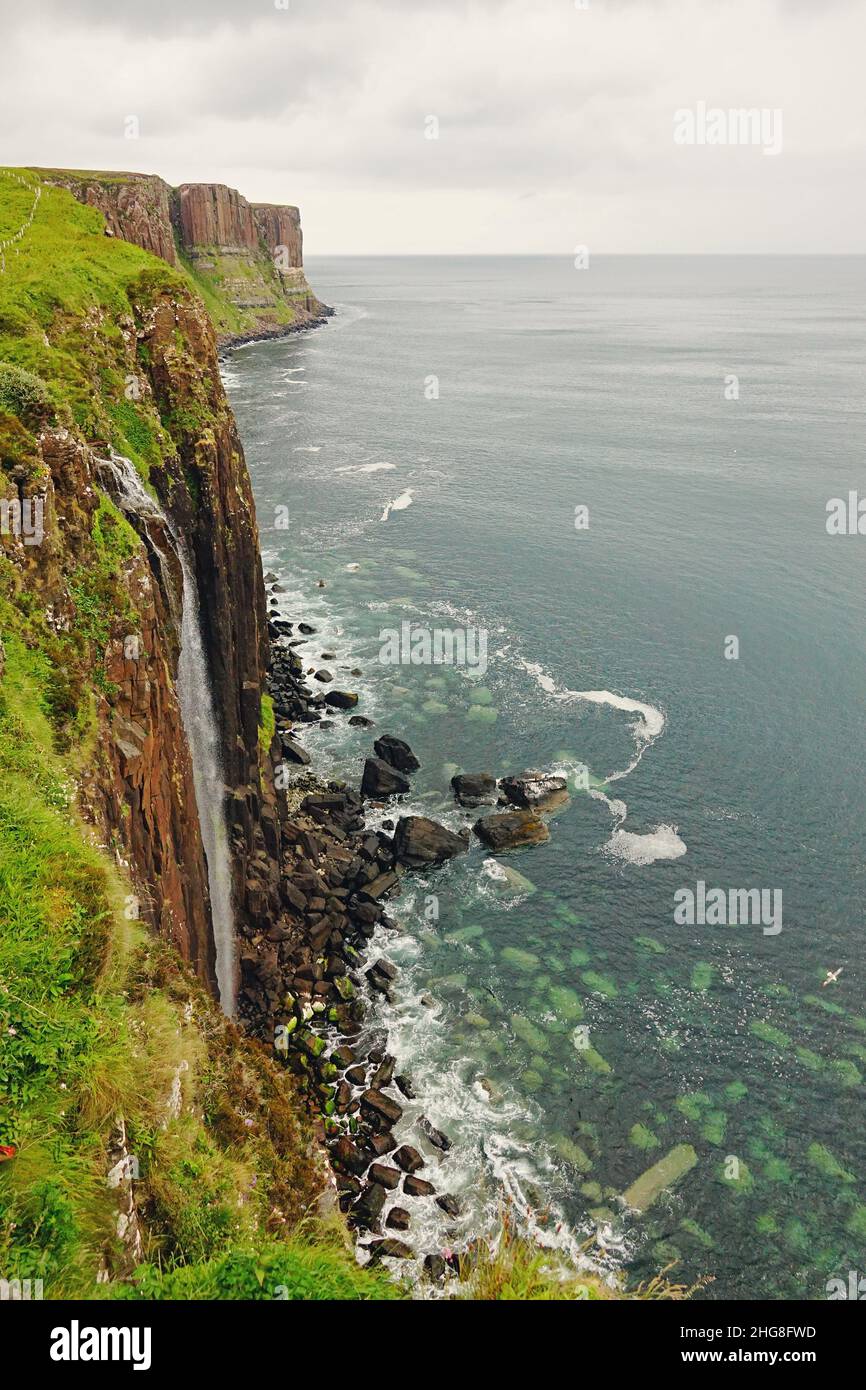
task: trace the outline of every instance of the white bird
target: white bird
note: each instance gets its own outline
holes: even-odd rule
[[[843,967],[840,967],[834,971],[828,971],[825,979],[822,983],[822,988],[836,982],[842,972]]]

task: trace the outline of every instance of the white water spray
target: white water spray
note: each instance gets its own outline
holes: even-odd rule
[[[537,681],[538,685],[551,697],[561,702],[584,702],[605,706],[636,716],[632,725],[632,731],[636,746],[635,756],[626,768],[611,774],[605,779],[608,784],[626,778],[639,764],[645,752],[665,730],[665,714],[655,706],[605,690],[572,691],[558,688],[553,679],[540,664],[517,658],[518,664]],[[687,846],[678,834],[676,826],[664,824],[645,834],[627,832],[621,828],[627,816],[627,806],[624,800],[611,798],[598,788],[592,788],[588,794],[594,799],[603,801],[608,807],[614,820],[614,830],[604,849],[609,855],[639,866],[645,866],[660,860],[677,859],[687,852]]]
[[[195,795],[206,862],[216,960],[216,975],[222,1009],[227,1016],[234,1015],[236,990],[236,945],[227,823],[225,815],[225,791],[220,754],[220,740],[201,628],[197,586],[187,548],[158,502],[146,491],[131,461],[119,455],[100,462],[112,475],[120,508],[137,516],[145,525],[148,518],[160,520],[170,535],[181,570],[183,590],[179,606],[176,595],[170,593],[175,619],[180,625],[180,647],[177,684],[181,715],[191,755]],[[164,566],[165,579],[170,590],[170,571]],[[161,550],[148,531],[150,542],[159,554]]]

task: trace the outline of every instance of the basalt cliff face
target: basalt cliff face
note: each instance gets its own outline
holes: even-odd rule
[[[257,336],[272,336],[320,321],[329,312],[311,290],[303,271],[303,245],[299,210],[295,206],[251,203],[237,191],[223,184],[189,183],[173,188],[159,177],[132,173],[97,174],[45,170],[37,171],[104,215],[109,233],[140,246],[173,265],[184,265],[206,300],[222,344]]]

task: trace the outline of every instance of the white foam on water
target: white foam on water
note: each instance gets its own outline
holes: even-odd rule
[[[412,505],[413,497],[413,489],[407,489],[395,499],[387,503],[384,509],[381,519],[383,521],[387,521],[392,511],[402,511]]]
[[[548,1218],[538,1217],[528,1192],[550,1192],[558,1177],[558,1162],[537,1140],[517,1137],[537,1128],[537,1103],[504,1086],[489,1093],[475,1057],[445,1057],[449,1024],[447,1007],[430,1008],[420,1001],[436,987],[425,985],[417,970],[425,948],[417,934],[427,926],[420,920],[421,902],[430,884],[418,879],[414,893],[401,898],[396,915],[398,930],[378,927],[368,949],[371,960],[382,953],[401,969],[393,1003],[367,989],[364,1032],[374,1042],[386,1030],[389,1051],[408,1067],[417,1098],[400,1100],[403,1116],[393,1130],[397,1141],[421,1148],[427,1163],[421,1175],[434,1183],[437,1192],[455,1195],[461,1203],[460,1217],[449,1217],[431,1201],[413,1203],[411,1241],[420,1254],[464,1245],[467,1240],[479,1236],[494,1244],[500,1230],[504,1195],[509,1201],[511,1219],[540,1245],[565,1252],[582,1268],[592,1264],[580,1250],[584,1236],[575,1232],[553,1207],[547,1205]],[[417,1127],[422,1114],[453,1141],[445,1155],[431,1148]],[[382,1221],[392,1205],[406,1205],[399,1192],[388,1194]],[[414,1262],[406,1262],[403,1273],[414,1273]]]
[[[396,465],[386,462],[374,462],[360,465],[343,466],[333,470],[337,473],[358,474],[371,474],[380,471],[391,471],[395,469]]]
[[[320,452],[322,446],[296,446],[293,450],[293,452],[304,453],[312,453],[314,454]]]
[[[639,765],[645,751],[663,734],[666,722],[664,712],[651,704],[606,690],[574,691],[560,688],[542,665],[517,657],[516,661],[552,699],[562,702],[584,702],[607,707],[635,716],[630,726],[636,749],[634,757],[626,768],[610,774],[606,779],[606,784],[624,779]],[[677,833],[677,827],[662,824],[642,835],[620,829],[627,816],[627,805],[624,800],[611,798],[596,787],[590,791],[590,797],[605,802],[614,818],[616,828],[603,850],[611,856],[637,866],[645,866],[662,859],[677,859],[687,852],[687,846]]]
[[[649,865],[659,860],[673,860],[682,857],[687,851],[687,846],[677,833],[677,827],[670,825],[659,825],[652,831],[643,834],[627,832],[621,829],[615,830],[609,842],[603,847],[605,853],[629,863],[641,866]]]

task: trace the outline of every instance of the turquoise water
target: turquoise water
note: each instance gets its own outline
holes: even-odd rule
[[[230,355],[225,374],[252,474],[266,566],[285,576],[287,614],[314,622],[310,664],[329,666],[383,731],[407,737],[423,762],[407,806],[461,826],[448,786],[453,771],[557,769],[573,778],[572,801],[552,818],[549,843],[499,858],[528,881],[509,885],[481,848],[411,887],[394,909],[402,929],[377,943],[402,969],[393,1006],[376,1001],[373,1014],[420,1093],[405,1120],[407,1137],[420,1108],[456,1141],[435,1181],[464,1199],[463,1219],[424,1216],[425,1236],[449,1240],[493,1221],[503,1193],[554,1242],[596,1241],[594,1256],[641,1279],[678,1259],[672,1278],[714,1277],[702,1297],[823,1297],[827,1279],[864,1265],[866,1246],[863,1089],[866,1043],[863,973],[866,723],[865,536],[828,536],[827,499],[866,489],[863,365],[866,348],[866,260],[609,258],[579,273],[566,259],[405,259],[312,260],[309,279],[339,316],[316,334],[249,346]],[[482,677],[448,666],[381,665],[381,633],[406,620],[432,627],[486,629],[490,664]],[[675,924],[674,893],[701,880],[711,887],[782,891],[783,928]],[[694,1146],[695,1167],[643,1215],[623,1212],[615,1196],[677,1144]],[[337,719],[333,728],[301,730],[319,769],[358,779],[373,734]],[[739,399],[724,398],[729,375],[739,376]],[[724,659],[728,637],[739,638],[739,660]],[[575,529],[575,508],[588,507],[589,528]],[[582,765],[600,796],[573,781]]]

